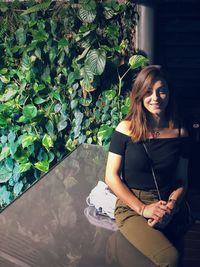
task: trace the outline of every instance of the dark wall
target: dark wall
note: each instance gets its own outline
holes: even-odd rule
[[[180,110],[186,122],[192,138],[192,157],[189,170],[190,176],[190,182],[194,188],[197,186],[200,188],[200,174],[199,170],[200,162],[200,84],[200,1],[158,1],[156,11],[156,40],[155,63],[164,65],[169,72],[175,89]]]

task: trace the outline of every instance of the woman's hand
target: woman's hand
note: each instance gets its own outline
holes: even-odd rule
[[[156,227],[162,229],[170,222],[174,214],[175,213],[177,212],[177,208],[176,201],[172,199],[173,200],[169,200],[169,201],[165,203],[167,210],[163,217],[159,219],[148,219],[148,225],[152,227]]]
[[[162,219],[166,214],[170,212],[167,206],[167,202],[162,200],[157,202],[144,206],[146,207],[143,210],[143,217],[146,217],[144,218],[155,220],[155,222],[162,220]]]

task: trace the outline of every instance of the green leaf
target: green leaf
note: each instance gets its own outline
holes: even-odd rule
[[[15,140],[16,136],[17,135],[13,132],[10,132],[8,135],[8,139],[9,143],[13,142]]]
[[[19,147],[18,148],[16,152],[13,156],[16,161],[20,164],[25,163],[28,161],[29,155],[27,151],[23,150]]]
[[[132,69],[136,69],[140,67],[142,67],[148,64],[149,62],[149,60],[145,57],[141,55],[133,55],[129,60],[129,64],[131,68]]]
[[[45,134],[42,140],[43,147],[44,146],[47,150],[48,152],[49,150],[49,148],[53,147],[53,141],[51,137],[49,136],[51,135]]]
[[[10,78],[8,78],[4,76],[0,76],[0,80],[4,83],[6,84],[10,82]]]
[[[87,55],[85,64],[86,64],[94,75],[101,75],[103,72],[105,68],[106,60],[106,52],[104,50],[100,49],[92,49],[94,50],[90,50]]]
[[[19,165],[19,169],[20,173],[26,172],[27,171],[31,168],[32,164],[29,162],[25,163],[23,163]]]
[[[10,152],[13,157],[16,152],[19,145],[17,142],[11,141],[10,144]]]
[[[38,46],[35,51],[35,56],[40,59],[41,59],[41,50]]]
[[[20,116],[20,119],[19,117],[18,122],[25,122],[26,123],[27,122],[27,118],[24,116]]]
[[[52,1],[50,0],[46,0],[42,1],[42,3],[32,6],[22,13],[21,16],[35,12],[36,12],[47,9],[50,5]]]
[[[49,59],[52,64],[57,55],[57,51],[53,48],[51,48],[51,50],[49,52]]]
[[[9,170],[4,166],[0,168],[0,183],[4,183],[8,181],[12,176],[12,171]]]
[[[9,123],[7,123],[7,118],[2,114],[0,114],[0,126],[5,126]]]
[[[60,49],[64,49],[64,48],[68,47],[69,43],[68,39],[64,38],[60,40],[59,39],[58,46],[59,51]]]
[[[108,7],[104,7],[104,9],[103,13],[105,17],[107,20],[112,18],[116,13],[113,9]]]
[[[54,132],[54,123],[53,125],[52,121],[49,120],[45,125],[46,131],[47,129],[48,134],[52,135]]]
[[[8,73],[8,69],[7,68],[4,68],[0,69],[0,74],[4,75],[4,74]]]
[[[75,142],[71,139],[68,139],[65,146],[69,151],[73,151],[76,147],[76,146]]]
[[[20,168],[18,163],[15,163],[15,166],[13,170],[13,174],[12,178],[15,183],[18,182],[19,179],[21,175],[20,172]]]
[[[8,136],[2,135],[0,139],[1,143],[4,144],[7,142],[7,137]]]
[[[13,159],[11,157],[7,157],[5,161],[5,167],[10,171],[14,170],[13,169],[13,164],[14,166]]]
[[[2,12],[6,12],[8,9],[8,4],[6,3],[0,2],[0,11]]]
[[[24,148],[29,146],[32,145],[37,138],[35,135],[25,135],[27,134],[23,135],[22,139],[21,143],[22,141],[22,147]]]
[[[50,84],[51,82],[50,70],[49,66],[45,66],[47,67],[45,68],[43,73],[41,77],[44,82]]]
[[[23,110],[23,114],[26,119],[30,120],[35,117],[37,116],[37,109],[33,104],[29,104],[25,106],[24,106]]]
[[[80,81],[80,84],[82,88],[83,89],[88,92],[93,91],[94,89],[92,85],[90,84],[93,82],[94,76],[89,67],[87,65],[83,67],[80,71],[80,74],[82,78],[83,76],[83,80]]]
[[[45,87],[45,85],[43,84],[34,83],[33,88],[36,93],[44,89]]]
[[[103,142],[109,140],[112,134],[113,130],[113,128],[107,125],[102,125],[99,130],[97,134],[98,142],[99,145],[103,145]]]
[[[35,162],[35,167],[39,170],[43,172],[47,172],[49,169],[49,162],[47,161],[40,161],[36,163]]]
[[[63,106],[59,103],[57,103],[54,107],[54,109],[55,113],[59,113],[61,111],[62,107]]]
[[[8,205],[11,201],[11,192],[7,191],[7,189],[5,185],[4,186],[0,186],[0,204],[1,206],[6,205]]]
[[[13,190],[15,197],[19,195],[21,192],[23,187],[23,183],[24,182],[20,181],[16,183],[15,184]]]
[[[105,91],[105,95],[106,99],[109,99],[107,100],[112,101],[116,95],[116,90],[112,90],[114,89]]]
[[[91,23],[95,20],[96,16],[96,10],[86,10],[82,8],[80,8],[78,14],[79,17],[82,22],[87,23]]]
[[[51,19],[50,18],[51,32],[53,36],[56,36],[56,32],[57,24],[56,20],[53,19],[55,18]]]
[[[34,103],[39,105],[47,101],[46,99],[42,98],[39,96],[34,98]]]
[[[49,160],[48,160],[50,164],[53,160],[54,160],[55,156],[52,152],[51,153],[49,150],[48,155]]]
[[[26,41],[26,33],[24,28],[20,27],[16,32],[16,38],[19,45],[24,45]]]
[[[0,96],[0,101],[5,102],[6,102],[10,100],[17,94],[17,90],[16,89],[18,88],[15,89],[11,86],[6,89],[4,94]]]
[[[21,61],[22,69],[25,73],[26,72],[29,70],[30,70],[31,66],[31,61],[28,55],[26,54],[28,53],[23,53],[22,60]]]
[[[3,147],[1,152],[0,155],[0,161],[1,161],[6,158],[10,155],[10,147],[8,146],[4,146],[6,147]]]
[[[61,120],[57,125],[58,132],[59,132],[66,128],[68,124],[66,120]]]

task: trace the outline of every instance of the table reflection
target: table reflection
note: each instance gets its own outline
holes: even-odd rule
[[[83,144],[79,147],[52,169],[20,197],[17,199],[0,214],[0,233],[1,237],[0,246],[0,266],[5,267],[67,267],[115,267],[121,266],[132,267],[152,267],[151,263],[129,244],[118,231],[114,231],[99,225],[92,224],[84,214],[87,205],[85,200],[92,188],[96,185],[99,180],[103,180],[107,153],[99,146]]]

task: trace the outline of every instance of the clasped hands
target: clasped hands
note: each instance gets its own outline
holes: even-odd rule
[[[159,201],[151,204],[145,205],[142,216],[148,219],[148,225],[152,227],[157,228],[163,229],[171,220],[175,212],[176,214],[177,210],[177,207],[175,201],[165,201],[161,200]]]

